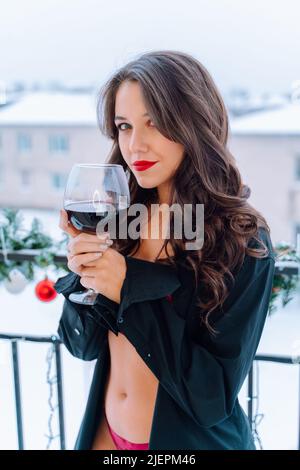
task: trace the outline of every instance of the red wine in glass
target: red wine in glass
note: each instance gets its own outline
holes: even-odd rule
[[[64,196],[64,208],[68,215],[68,219],[76,229],[86,233],[97,234],[102,231],[105,232],[110,220],[115,217],[116,218],[115,225],[117,231],[120,221],[127,212],[130,201],[130,196],[127,178],[124,170],[122,166],[117,164],[107,164],[77,164],[73,166],[69,175]],[[94,305],[98,294],[92,289],[87,289],[83,291],[71,293],[68,298],[73,302],[88,305]],[[98,225],[100,221],[102,224]]]
[[[89,233],[96,233],[97,224],[102,220],[106,218],[107,220],[113,216],[106,203],[103,203],[99,208],[100,204],[98,202],[97,212],[96,212],[92,201],[84,201],[82,202],[72,202],[65,206],[65,210],[67,211],[68,217],[69,220],[76,229]],[[114,207],[116,217],[118,211],[116,207]]]

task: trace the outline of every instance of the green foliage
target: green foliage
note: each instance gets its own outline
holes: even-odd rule
[[[6,248],[8,251],[31,250],[40,250],[39,254],[34,257],[33,261],[16,261],[8,260],[8,262],[0,261],[0,282],[7,278],[10,271],[14,268],[19,269],[25,276],[29,280],[33,280],[35,275],[35,267],[41,268],[54,267],[56,271],[62,270],[69,271],[65,263],[58,263],[54,261],[54,255],[59,252],[66,251],[66,245],[68,237],[65,233],[63,239],[58,242],[54,242],[51,237],[43,232],[43,228],[41,222],[36,218],[33,219],[30,230],[23,229],[23,217],[18,210],[5,208],[0,210],[0,227],[2,227]],[[0,237],[0,249],[3,250],[3,237]]]
[[[278,308],[277,302],[281,303],[281,306],[284,307],[292,300],[294,295],[300,288],[300,283],[299,276],[296,275],[284,274],[277,271],[274,276],[274,278],[272,290],[269,307],[269,315],[273,314]],[[276,261],[282,261],[295,262],[300,265],[300,257],[297,255],[295,247],[286,243],[280,243],[275,246],[276,256]]]

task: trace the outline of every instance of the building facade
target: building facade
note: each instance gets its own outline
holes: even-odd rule
[[[19,102],[0,110],[0,207],[55,209],[61,207],[66,180],[72,166],[77,163],[91,163],[104,162],[111,147],[111,143],[103,137],[97,127],[96,110],[96,103],[90,95],[32,93]]]
[[[265,111],[233,120],[231,121],[229,147],[236,160],[244,181],[250,188],[252,192],[249,202],[265,216],[270,226],[274,242],[285,241],[296,244],[296,236],[300,231],[300,103],[286,105],[279,109],[271,111]]]

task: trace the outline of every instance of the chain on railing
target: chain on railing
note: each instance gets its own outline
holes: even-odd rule
[[[15,400],[16,421],[17,425],[18,445],[19,450],[24,450],[24,444],[22,402],[19,366],[18,343],[22,341],[41,343],[50,343],[50,348],[47,354],[47,382],[49,386],[49,396],[48,403],[50,407],[50,415],[48,421],[48,433],[46,436],[48,440],[46,448],[49,449],[53,440],[59,437],[60,447],[61,451],[65,449],[64,407],[62,379],[61,356],[61,341],[58,337],[54,335],[50,337],[39,337],[4,334],[0,334],[0,340],[5,340],[11,343],[12,352],[13,372]],[[56,410],[58,408],[58,416],[59,434],[53,436],[52,424],[52,420]],[[53,397],[53,388],[56,384],[57,404],[54,407],[52,401]],[[55,359],[56,373],[51,378],[51,371],[53,356]]]

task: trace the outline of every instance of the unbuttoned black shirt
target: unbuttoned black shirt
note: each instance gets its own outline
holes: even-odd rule
[[[275,260],[270,238],[265,230],[260,229],[260,235],[269,249],[268,257],[261,259],[246,255],[242,266],[235,275],[234,282],[222,307],[214,311],[212,326],[219,332],[213,336],[199,321],[201,310],[196,305],[196,296],[201,294],[201,280],[196,290],[192,271],[181,265],[174,267],[126,256],[126,275],[121,291],[120,305],[99,293],[95,306],[85,306],[68,301],[68,294],[82,289],[79,276],[72,272],[57,280],[55,290],[65,296],[64,306],[57,333],[73,356],[88,361],[97,359],[86,408],[74,449],[90,450],[103,413],[104,391],[108,376],[110,361],[108,341],[108,331],[124,334],[159,381],[148,450],[226,450],[255,449],[249,421],[238,400],[238,395],[252,364],[261,336],[267,314],[273,281]]]

